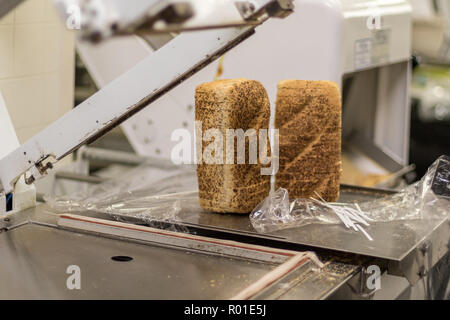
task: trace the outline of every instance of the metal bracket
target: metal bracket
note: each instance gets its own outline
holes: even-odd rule
[[[266,9],[269,15],[269,16],[283,18],[287,16],[293,12],[294,6],[292,0],[278,0],[268,5],[267,9]]]
[[[10,216],[4,216],[0,217],[0,233],[1,233],[8,230],[11,225],[11,220]]]
[[[284,18],[292,13],[294,8],[293,0],[275,0],[277,1],[272,1],[263,7],[258,8],[250,1],[236,1],[235,5],[243,18],[248,21],[255,20],[262,14],[265,13],[269,16],[272,17]]]
[[[31,169],[32,173],[29,177],[27,177],[25,172],[25,182],[27,185],[31,185],[35,181],[41,177],[46,175],[48,170],[53,169],[53,163],[48,159],[52,156],[48,156],[43,159],[35,164],[35,166]]]
[[[255,5],[252,3],[248,1],[237,1],[235,4],[236,8],[237,8],[241,15],[245,20],[249,20],[253,15],[256,9]]]
[[[421,279],[427,276],[429,272],[437,262],[443,256],[442,252],[448,251],[448,246],[442,246],[436,241],[428,240],[420,245],[401,262],[396,264],[390,263],[388,270],[390,274],[406,277],[410,284],[414,285]]]

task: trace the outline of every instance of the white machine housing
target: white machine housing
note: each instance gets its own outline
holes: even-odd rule
[[[345,141],[355,145],[388,171],[396,171],[408,163],[410,105],[409,100],[411,41],[411,6],[407,0],[295,0],[295,12],[282,21],[273,19],[258,27],[255,35],[225,55],[223,78],[249,78],[262,82],[268,92],[273,107],[275,103],[277,81],[285,79],[328,80],[338,82],[342,87],[344,111],[343,127]],[[121,125],[134,149],[138,154],[169,159],[176,141],[170,141],[171,134],[177,128],[187,128],[193,135],[193,112],[195,87],[201,83],[213,80],[219,63],[214,62],[133,117]],[[107,41],[97,46],[79,43],[78,50],[98,86],[102,87],[144,58],[153,54],[153,48],[139,37],[133,36]]]

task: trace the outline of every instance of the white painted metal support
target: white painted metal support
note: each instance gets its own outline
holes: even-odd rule
[[[0,160],[4,158],[10,152],[19,147],[20,144],[10,117],[4,101],[0,91],[0,136],[2,142],[0,148]],[[13,209],[18,210],[25,209],[34,206],[36,202],[36,191],[34,185],[26,185],[22,175],[16,185],[16,187],[11,201],[13,201]],[[8,193],[12,190],[5,190],[5,192],[0,192],[0,215],[6,213],[6,193]]]

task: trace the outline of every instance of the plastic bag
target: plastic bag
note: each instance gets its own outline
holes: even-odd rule
[[[198,202],[197,179],[194,167],[180,167],[180,169],[167,171],[156,169],[143,165],[126,171],[121,175],[98,185],[90,185],[86,191],[60,197],[47,195],[43,198],[51,208],[59,212],[77,212],[94,211],[114,215],[117,219],[130,217],[136,218],[145,223],[176,221],[178,213],[183,209],[194,208],[199,208]]]
[[[425,176],[419,181],[405,188],[394,195],[375,200],[362,203],[356,206],[360,213],[360,217],[372,222],[385,222],[399,220],[434,219],[450,217],[450,199],[448,194],[450,182],[450,157],[442,156],[429,168]],[[331,208],[342,206],[342,204],[328,204],[310,199],[296,199],[290,202],[288,190],[281,188],[272,193],[251,212],[250,219],[253,226],[258,232],[264,233],[316,223],[323,224],[334,224],[343,222],[342,217]],[[347,204],[349,208],[355,204]],[[358,211],[352,207],[353,212]]]

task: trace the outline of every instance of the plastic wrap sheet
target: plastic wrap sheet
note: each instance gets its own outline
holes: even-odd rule
[[[183,167],[178,170],[163,171],[146,166],[140,166],[126,171],[122,174],[101,184],[89,186],[85,192],[58,197],[48,195],[43,198],[50,207],[59,212],[77,212],[94,211],[113,215],[117,218],[123,218],[130,217],[139,219],[146,223],[176,221],[178,213],[183,209],[199,208],[197,186],[197,178],[193,167]]]
[[[146,166],[141,166],[125,172],[121,175],[101,184],[90,186],[87,191],[61,197],[45,196],[46,203],[58,212],[72,212],[95,211],[113,215],[117,217],[132,217],[148,223],[177,221],[178,214],[184,210],[204,210],[199,206],[198,197],[197,178],[193,167],[184,167],[174,171],[161,172]],[[450,180],[450,161],[448,157],[441,157],[430,167],[426,175],[418,182],[391,196],[359,204],[362,218],[367,221],[374,222],[384,222],[398,220],[428,219],[448,217],[450,213],[449,186]],[[264,233],[311,224],[337,224],[343,222],[339,216],[330,204],[311,199],[295,199],[291,201],[287,190],[281,188],[271,194],[253,210],[250,216],[251,223],[258,232]],[[347,204],[349,208],[355,204]]]
[[[429,168],[425,176],[419,181],[407,187],[396,194],[372,201],[361,203],[357,208],[361,215],[366,221],[377,222],[385,222],[399,220],[432,219],[450,217],[450,200],[449,196],[450,174],[450,157],[442,156]],[[339,223],[343,221],[332,207],[342,206],[342,204],[327,204],[311,199],[295,199],[290,202],[288,191],[281,188],[271,194],[254,209],[250,216],[252,225],[258,232],[265,233],[314,223],[325,224],[333,224]],[[354,204],[347,204],[355,212]]]

